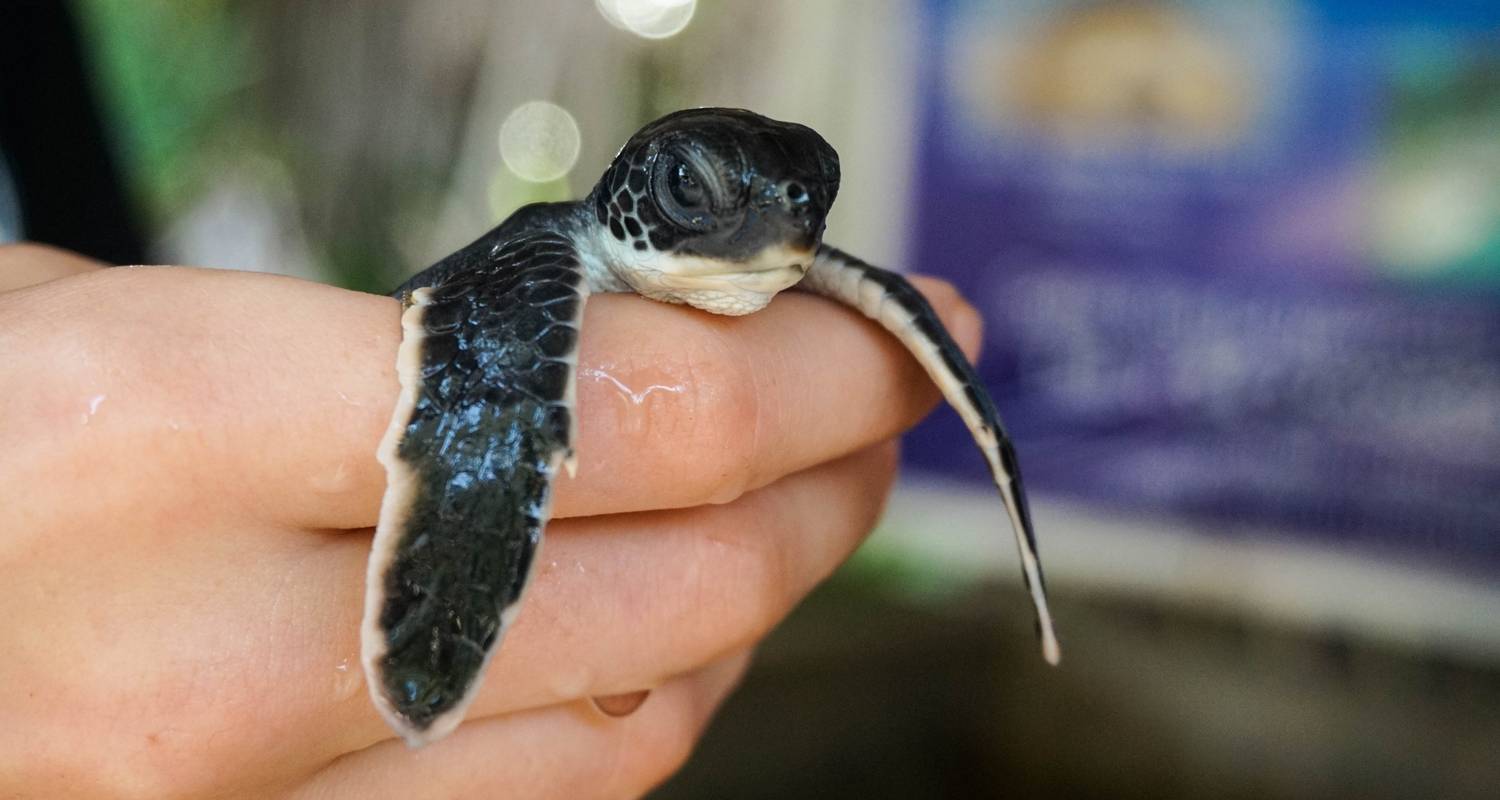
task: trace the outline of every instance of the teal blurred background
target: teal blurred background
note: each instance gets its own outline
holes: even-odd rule
[[[724,0],[452,0],[425,2],[76,0],[70,8],[130,225],[148,261],[279,272],[367,291],[385,291],[529,202],[580,196],[639,124],[682,106],[735,105],[814,126],[840,150],[845,178],[827,238],[879,264],[943,275],[964,288],[990,320],[984,371],[1016,436],[1028,475],[1066,659],[1053,671],[1038,658],[1004,518],[959,430],[944,410],[908,442],[906,474],[874,539],[776,633],[686,769],[657,798],[1309,797],[1494,797],[1500,784],[1500,10],[1493,3],[1215,2],[1184,0]],[[17,168],[0,163],[0,240],[36,235]]]

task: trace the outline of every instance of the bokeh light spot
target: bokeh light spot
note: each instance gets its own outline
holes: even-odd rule
[[[697,0],[596,0],[597,7],[606,20],[616,27],[647,39],[662,39],[678,34],[687,27],[696,10]]]
[[[530,101],[515,108],[502,123],[499,134],[499,146],[502,159],[509,169],[524,180],[540,183],[556,180],[567,174],[575,165],[579,155],[581,138],[578,126],[572,115],[562,107],[548,101]]]

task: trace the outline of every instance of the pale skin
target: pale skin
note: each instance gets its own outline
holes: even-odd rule
[[[631,296],[599,295],[589,301],[580,356],[578,474],[557,479],[554,515],[527,600],[463,726],[439,744],[412,751],[380,719],[363,684],[358,655],[366,560],[386,476],[373,455],[394,407],[400,308],[396,301],[277,276],[165,267],[102,270],[89,260],[47,247],[0,246],[0,488],[0,797],[407,797],[614,798],[641,796],[682,765],[717,706],[740,679],[756,644],[859,544],[877,520],[895,472],[895,436],[930,410],[939,397],[917,365],[890,336],[848,310],[793,292],[747,318],[718,317]],[[918,283],[972,358],[980,319],[946,283]],[[606,717],[588,699],[652,692],[628,717]]]

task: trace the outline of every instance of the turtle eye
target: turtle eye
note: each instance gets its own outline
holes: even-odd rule
[[[712,191],[697,167],[686,158],[674,155],[661,159],[656,170],[654,193],[658,207],[671,222],[680,227],[695,231],[708,231],[716,225]]]
[[[668,173],[668,188],[674,200],[685,210],[695,210],[703,205],[706,197],[704,188],[693,173],[691,168],[685,163],[680,162]]]

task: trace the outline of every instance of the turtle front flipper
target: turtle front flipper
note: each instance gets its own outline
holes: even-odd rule
[[[403,339],[397,359],[401,393],[378,455],[389,476],[369,564],[361,656],[374,702],[394,729],[414,746],[443,737],[458,724],[477,690],[486,665],[517,610],[549,515],[551,479],[570,452],[578,330],[587,290],[577,252],[568,237],[533,231],[497,243],[482,239],[466,251],[464,270],[438,269],[403,288]]]
[[[1024,577],[1033,602],[1045,660],[1054,665],[1060,660],[1060,649],[1055,636],[1028,505],[1013,444],[1004,431],[996,407],[972,367],[923,296],[901,275],[869,264],[828,245],[820,246],[807,275],[798,287],[849,305],[886,328],[904,344],[940,389],[949,404],[959,413],[984,455],[1008,512],[1017,542]]]

